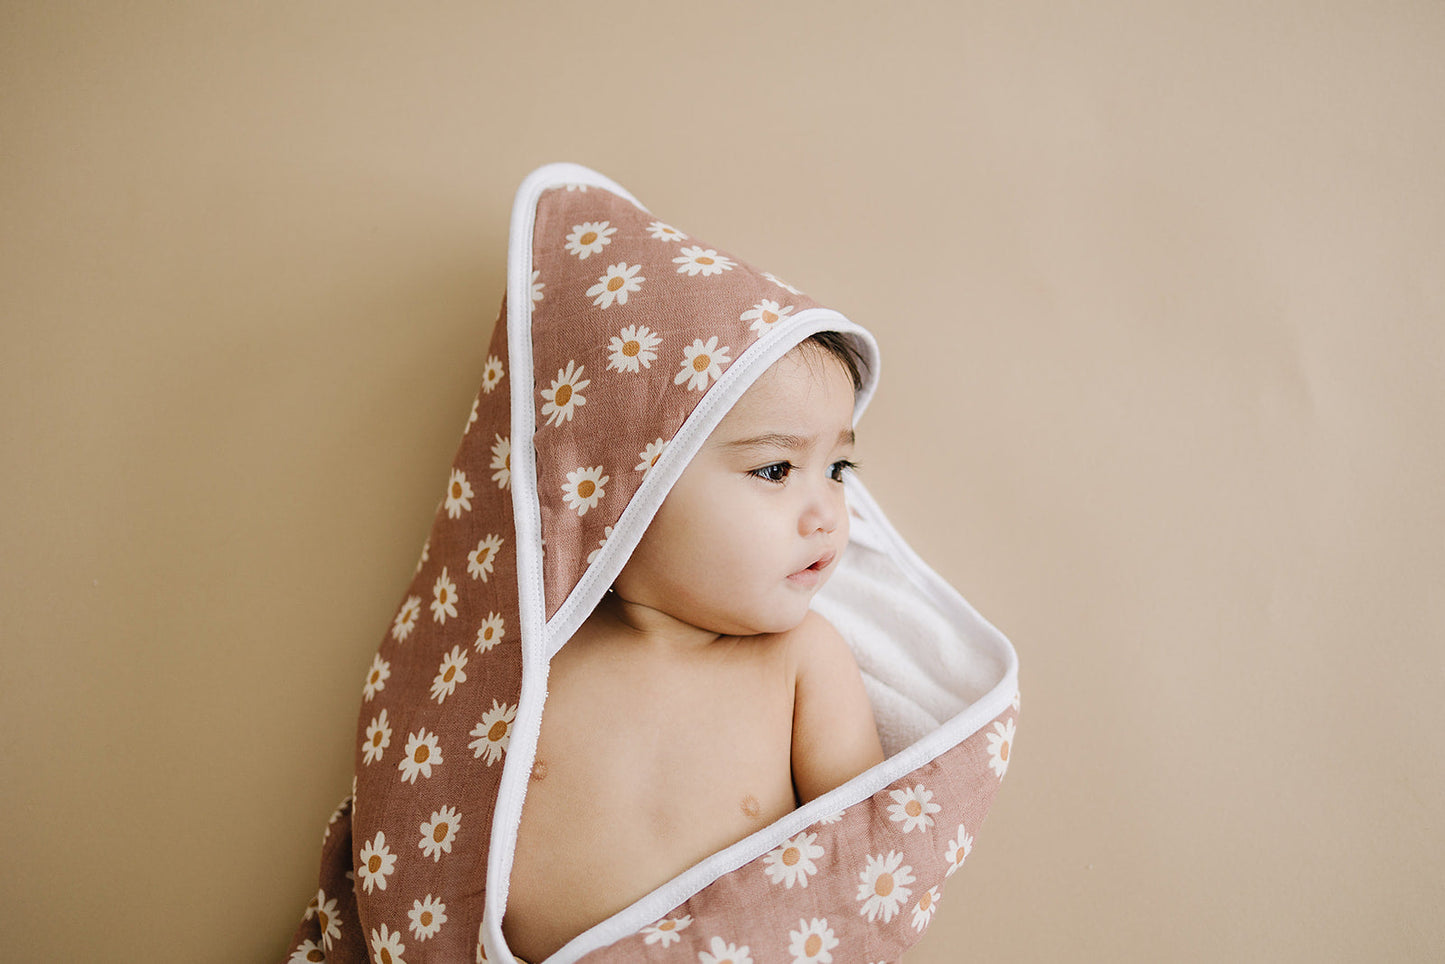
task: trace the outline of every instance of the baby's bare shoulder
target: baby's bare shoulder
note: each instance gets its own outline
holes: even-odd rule
[[[839,785],[884,759],[873,715],[857,662],[841,633],[822,616],[812,612],[795,631],[791,645],[796,663],[796,687],[792,754],[794,782],[803,803]]]
[[[856,673],[856,666],[851,651],[843,637],[833,624],[819,613],[809,610],[804,619],[797,627],[780,635],[779,645],[784,649],[798,672],[803,673],[833,665],[841,665]]]

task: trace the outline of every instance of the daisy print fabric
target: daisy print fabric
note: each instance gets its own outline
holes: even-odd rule
[[[474,397],[457,413],[462,439],[428,504],[436,507],[408,582],[387,605],[377,649],[340,675],[349,688],[359,682],[351,791],[325,828],[318,879],[284,960],[354,964],[507,959],[491,945],[489,859],[505,773],[531,771],[539,711],[523,702],[524,656],[538,650],[534,633],[583,585],[589,568],[617,562],[639,536],[622,524],[624,513],[660,463],[670,473],[678,431],[719,384],[736,380],[755,345],[765,351],[819,305],[797,287],[661,219],[626,196],[568,172],[536,192],[526,233],[513,238],[512,289],[481,358]],[[946,885],[972,852],[978,828],[1012,760],[1017,704],[919,767],[769,839],[725,873],[678,890],[674,907],[655,907],[605,940],[558,957],[558,961],[771,964],[897,961],[947,908]],[[518,519],[532,519],[524,559],[538,570],[518,571]],[[535,606],[523,620],[524,585],[537,585]],[[526,333],[525,345],[509,344],[509,330]]]

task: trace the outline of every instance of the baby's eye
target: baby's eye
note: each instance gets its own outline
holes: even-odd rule
[[[842,482],[847,472],[856,470],[857,464],[849,460],[839,460],[831,465],[829,474],[831,479],[838,482]]]
[[[750,474],[770,482],[779,483],[784,482],[793,468],[790,462],[778,462],[751,471]]]

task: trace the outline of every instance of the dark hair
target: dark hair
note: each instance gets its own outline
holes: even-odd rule
[[[844,367],[851,379],[855,392],[860,391],[864,386],[863,371],[866,367],[863,356],[852,340],[840,332],[834,331],[820,331],[809,336],[802,344],[813,344],[833,357]]]

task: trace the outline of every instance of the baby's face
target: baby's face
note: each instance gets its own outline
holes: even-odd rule
[[[673,487],[614,586],[622,599],[654,608],[694,626],[727,636],[785,632],[801,624],[812,598],[836,568],[848,540],[849,520],[841,481],[853,451],[854,386],[843,366],[824,350],[806,342],[773,365],[746,392],[716,428]]]

